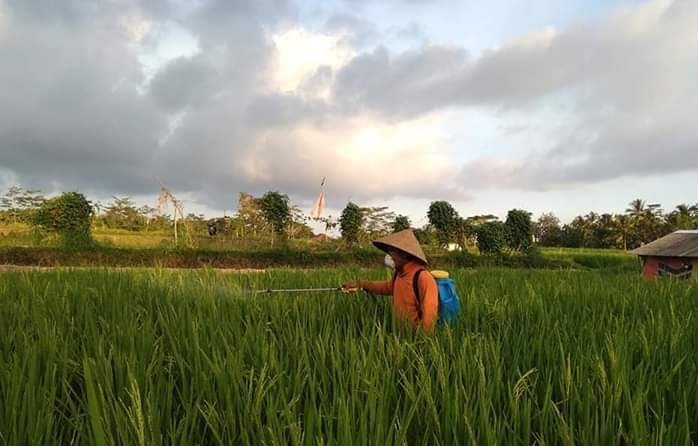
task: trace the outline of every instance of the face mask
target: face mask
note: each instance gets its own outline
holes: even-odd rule
[[[385,265],[390,268],[393,269],[395,268],[395,264],[393,258],[388,254],[385,255],[384,261]]]

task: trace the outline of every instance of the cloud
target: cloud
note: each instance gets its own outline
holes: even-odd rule
[[[694,31],[698,18],[698,3],[690,0],[657,0],[622,10],[600,21],[576,25],[566,30],[551,29],[523,36],[486,51],[476,59],[469,59],[463,49],[431,46],[396,54],[383,49],[359,56],[338,73],[334,96],[351,109],[370,110],[391,119],[400,119],[450,107],[487,107],[494,119],[506,120],[507,113],[529,113],[533,118],[560,106],[569,124],[542,145],[552,149],[529,154],[518,169],[507,168],[507,181],[496,182],[505,159],[489,163],[487,158],[465,164],[462,179],[479,178],[471,187],[506,185],[524,188],[550,188],[560,184],[592,182],[630,175],[660,174],[698,169],[698,136],[690,119],[698,103],[698,91],[695,80],[698,73],[698,34]]]
[[[381,113],[387,118],[407,118],[428,112],[449,105],[449,84],[453,82],[453,75],[462,69],[466,63],[466,50],[456,47],[431,46],[417,50],[409,50],[397,55],[392,55],[386,47],[379,47],[371,52],[359,55],[339,71],[333,94],[335,100],[349,109],[356,110],[364,109]]]
[[[0,55],[13,62],[0,75],[0,81],[12,87],[3,91],[0,112],[1,165],[32,187],[76,188],[103,194],[148,194],[162,180],[177,191],[201,199],[211,206],[229,206],[241,189],[256,193],[278,188],[303,200],[313,198],[318,178],[327,175],[337,195],[362,199],[408,195],[436,197],[463,194],[442,179],[456,174],[448,160],[431,154],[441,136],[436,115],[400,122],[386,122],[368,113],[346,113],[328,97],[338,71],[354,57],[353,48],[339,35],[314,33],[297,26],[283,26],[280,33],[270,32],[285,13],[292,16],[292,8],[285,2],[256,3],[211,1],[189,10],[171,8],[149,9],[135,1],[125,10],[107,9],[103,17],[94,14],[101,4],[66,3],[63,8],[26,10],[23,3],[9,5],[9,33],[0,44]],[[161,28],[175,20],[198,41],[198,51],[156,65],[151,78],[142,63],[144,45],[153,46]],[[413,181],[417,172],[422,181]]]
[[[350,44],[355,47],[363,47],[379,39],[381,34],[376,24],[370,21],[348,13],[335,13],[328,18],[323,27],[323,31],[329,34],[339,35]]]
[[[426,44],[399,53],[381,45],[369,48],[351,36],[373,27],[360,17],[335,14],[319,32],[302,25],[296,5],[285,0],[241,1],[211,0],[194,4],[129,0],[117,7],[111,2],[27,2],[0,0],[0,86],[0,168],[3,178],[16,178],[30,187],[77,189],[101,194],[140,195],[156,191],[161,179],[177,192],[199,199],[212,207],[230,207],[239,191],[258,193],[279,188],[301,202],[314,198],[319,178],[328,176],[328,192],[338,199],[372,200],[399,197],[464,200],[473,188],[492,186],[544,190],[563,184],[593,182],[624,175],[665,173],[698,168],[698,134],[691,118],[698,103],[696,84],[698,37],[694,31],[698,8],[692,0],[656,1],[625,9],[608,18],[560,30],[550,29],[522,36],[474,57],[463,46]],[[539,144],[513,158],[504,151],[464,163],[456,160],[446,114],[457,108],[486,110],[504,132],[528,135]],[[180,27],[196,45],[163,61],[148,55],[170,35],[162,30]]]
[[[310,92],[308,82],[315,84],[323,79],[317,77],[329,74],[334,70],[346,64],[354,55],[353,48],[342,38],[342,34],[323,34],[310,32],[298,27],[294,27],[272,37],[275,46],[272,84],[275,89],[282,92],[295,91],[300,86],[305,86],[306,92]],[[327,91],[319,90],[317,94],[321,96],[327,96]]]
[[[258,150],[249,153],[241,161],[242,170],[250,178],[256,178],[262,183],[274,181],[291,190],[302,190],[309,195],[315,193],[315,179],[327,176],[336,196],[364,200],[403,197],[466,199],[468,195],[443,179],[453,178],[456,173],[449,158],[434,152],[444,138],[439,127],[439,116],[430,116],[394,124],[376,122],[372,117],[359,115],[348,119],[343,117],[330,119],[322,126],[310,125],[297,126],[292,132],[268,132],[257,146]],[[296,156],[284,157],[284,163],[275,162],[289,150]]]
[[[150,91],[153,101],[165,110],[176,111],[188,106],[200,106],[207,102],[215,92],[215,85],[216,69],[200,57],[196,56],[190,58],[180,57],[170,62],[156,74],[150,83]]]
[[[0,164],[14,172],[25,184],[48,188],[57,181],[71,188],[79,187],[116,188],[131,191],[142,185],[148,162],[148,150],[156,144],[164,121],[149,101],[136,91],[143,79],[140,67],[130,51],[126,30],[113,20],[108,28],[102,20],[83,20],[80,26],[72,26],[83,17],[73,9],[48,8],[36,17],[27,5],[18,10],[10,4],[4,7],[9,30],[0,41],[0,58],[5,62],[0,73],[0,82],[3,86],[0,97]],[[52,23],[47,14],[55,14],[56,21]],[[68,16],[72,24],[63,23]]]

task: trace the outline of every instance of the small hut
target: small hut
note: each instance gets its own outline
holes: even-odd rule
[[[672,277],[685,280],[698,279],[698,273],[693,275],[693,271],[698,269],[698,230],[679,230],[652,242],[630,251],[640,257],[642,265],[641,276],[651,280],[658,277]]]

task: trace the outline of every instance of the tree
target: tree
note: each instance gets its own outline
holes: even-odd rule
[[[204,214],[198,214],[190,213],[185,216],[184,220],[186,224],[188,224],[190,228],[194,234],[198,234],[207,233],[208,227],[208,222]]]
[[[483,215],[478,215],[467,217],[466,220],[471,226],[478,226],[481,224],[492,221],[497,221],[498,217],[494,215],[490,214],[487,214]]]
[[[582,247],[584,243],[584,230],[585,224],[584,219],[580,216],[574,218],[570,224],[563,225],[561,233],[561,244],[565,247],[573,247],[575,248]]]
[[[599,243],[596,236],[598,227],[599,215],[592,211],[582,217],[582,222],[581,226],[583,235],[583,239],[582,246],[586,247],[597,248],[599,247]]]
[[[262,196],[258,201],[259,208],[268,224],[270,224],[274,234],[282,237],[286,237],[286,227],[291,217],[288,196],[277,191],[269,191]],[[273,243],[273,234],[272,236],[272,245]]]
[[[24,223],[31,223],[32,219],[32,214],[42,205],[45,200],[44,196],[40,192],[39,190],[31,190],[27,189],[23,190],[19,189],[21,193],[15,197],[16,219],[17,220]]]
[[[626,213],[636,218],[640,218],[643,214],[645,209],[646,202],[638,198],[633,200],[628,204],[629,208],[626,208]]]
[[[157,208],[152,207],[148,205],[143,205],[137,209],[138,214],[145,225],[146,230],[150,229],[151,222],[157,215]]]
[[[644,233],[647,227],[647,223],[645,220],[648,215],[646,201],[642,200],[638,198],[631,201],[626,209],[626,213],[629,217],[630,230],[628,238],[628,245],[631,247],[636,247],[641,245],[647,238],[647,234]]]
[[[501,252],[505,245],[506,241],[506,232],[504,223],[497,221],[491,221],[480,225],[474,230],[476,231],[477,245],[480,252],[489,254]]]
[[[661,217],[662,211],[660,204],[647,204],[641,200],[637,199],[630,203],[630,207],[625,211],[629,211],[632,230],[630,240],[630,246],[636,247],[655,239],[667,232],[666,227]]]
[[[518,209],[513,209],[508,211],[507,218],[504,224],[505,228],[507,245],[512,249],[516,251],[521,251],[526,250],[531,247],[532,243],[533,227],[531,219],[531,213],[527,211]]]
[[[559,219],[552,213],[543,213],[536,222],[535,229],[536,238],[539,245],[544,246],[558,246],[561,242],[561,232],[562,232]]]
[[[363,222],[363,214],[360,207],[350,201],[342,212],[339,220],[342,237],[348,244],[353,245],[358,243],[360,233]]]
[[[308,218],[303,211],[298,205],[292,204],[289,209],[290,215],[288,226],[288,234],[291,239],[297,238],[308,238],[312,233],[312,229],[307,225]]]
[[[615,220],[618,231],[619,241],[619,245],[623,250],[627,250],[628,244],[628,239],[631,229],[632,229],[629,217],[626,215],[620,214],[615,216]]]
[[[392,223],[395,219],[395,215],[393,212],[389,211],[387,206],[382,206],[378,207],[366,207],[360,208],[363,215],[361,235],[365,237],[366,240],[382,237],[391,231]]]
[[[437,233],[437,237],[440,245],[445,246],[450,242],[454,235],[457,225],[458,214],[451,204],[445,201],[435,201],[430,204],[427,215],[430,223],[435,229]]]
[[[136,231],[143,228],[145,222],[133,203],[129,197],[125,197],[121,198],[114,196],[113,201],[106,208],[106,213],[101,217],[107,227],[115,229],[122,229],[132,231]]]
[[[16,203],[20,209],[32,209],[37,208],[41,206],[45,200],[44,196],[41,194],[40,190],[33,190],[25,189],[16,199]]]
[[[32,223],[32,215],[46,200],[42,194],[37,190],[22,189],[20,186],[11,186],[0,200],[0,207],[13,223]]]
[[[685,204],[681,204],[676,206],[675,210],[666,215],[666,221],[669,226],[670,230],[693,229],[695,223],[694,219],[692,215],[691,207]]]
[[[453,236],[454,239],[458,245],[462,250],[467,250],[469,240],[471,240],[475,235],[475,228],[470,221],[470,220],[459,217],[457,217],[454,225]]]
[[[437,243],[436,231],[431,224],[427,224],[422,227],[414,229],[414,234],[421,246],[433,245]]]
[[[81,193],[69,192],[46,201],[34,215],[33,223],[37,226],[49,231],[58,233],[64,246],[71,248],[87,247],[93,243],[90,231],[90,223],[93,210],[91,203]]]
[[[239,221],[240,238],[256,237],[257,233],[262,231],[264,223],[264,217],[259,205],[258,200],[248,193],[243,192],[239,193],[237,218]]]
[[[411,228],[411,223],[408,217],[404,215],[397,215],[394,220],[391,226],[392,232],[397,232]]]
[[[12,217],[13,223],[17,222],[17,210],[16,198],[22,193],[22,188],[17,186],[11,186],[5,194],[0,201],[0,205],[2,206],[3,210],[7,212]]]
[[[606,249],[618,247],[620,236],[620,231],[617,223],[612,215],[604,212],[596,221],[596,223],[593,229],[594,242],[594,246],[599,248]]]
[[[332,217],[332,215],[328,215],[327,217],[322,217],[318,220],[323,223],[324,223],[325,227],[324,228],[324,233],[326,237],[327,232],[336,228],[339,223],[337,220]]]

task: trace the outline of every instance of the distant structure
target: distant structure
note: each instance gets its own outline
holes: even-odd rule
[[[698,280],[698,273],[693,272],[698,269],[698,230],[679,230],[652,242],[630,251],[640,257],[642,264],[641,276],[647,279],[654,279],[658,277],[672,277],[684,280]]]
[[[460,246],[456,243],[448,243],[447,246],[447,250],[450,251],[460,251],[462,250]]]

